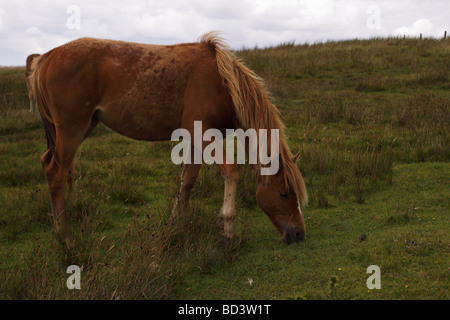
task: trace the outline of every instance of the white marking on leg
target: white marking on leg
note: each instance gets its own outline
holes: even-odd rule
[[[223,233],[225,237],[232,238],[233,234],[234,221],[235,215],[235,200],[237,180],[231,179],[225,179],[225,183],[224,202],[221,211],[221,218],[223,219],[224,227]]]

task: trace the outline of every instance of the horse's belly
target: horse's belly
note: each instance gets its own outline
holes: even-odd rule
[[[118,104],[112,104],[98,107],[97,117],[101,121],[108,127],[117,132],[128,137],[139,140],[157,141],[166,140],[170,140],[172,132],[180,127],[181,123],[181,108],[170,107],[162,105],[157,106],[133,104],[132,102]]]

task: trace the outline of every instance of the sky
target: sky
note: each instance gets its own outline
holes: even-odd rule
[[[442,37],[445,30],[450,31],[450,0],[444,0],[390,0],[373,1],[367,0],[187,0],[103,0],[0,0],[0,66],[24,65],[27,56],[32,53],[44,53],[60,45],[81,37],[90,37],[158,44],[171,44],[197,41],[204,33],[215,30],[221,31],[228,44],[234,49],[273,46],[286,42],[294,41],[298,44],[342,40],[406,35],[418,37],[421,32],[424,37]]]

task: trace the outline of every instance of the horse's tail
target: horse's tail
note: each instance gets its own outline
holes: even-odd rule
[[[301,174],[292,159],[292,155],[286,142],[284,136],[284,126],[279,117],[278,109],[271,103],[271,99],[268,92],[265,88],[263,80],[247,67],[231,52],[229,48],[215,31],[202,35],[201,42],[207,44],[215,53],[219,73],[228,88],[238,120],[244,129],[254,128],[258,133],[258,129],[279,129],[279,141],[280,163],[284,170],[286,186],[290,183],[302,205],[307,203],[307,196],[305,184]]]
[[[31,70],[31,74],[29,76],[29,81],[31,84],[32,95],[36,100],[38,107],[39,112],[41,116],[47,140],[47,146],[53,155],[54,153],[56,135],[56,131],[54,123],[50,112],[48,108],[47,100],[45,96],[45,93],[41,85],[40,77],[40,73],[42,66],[46,58],[46,54],[35,58],[32,62]]]
[[[46,94],[46,89],[41,85],[44,84],[40,80],[40,71],[48,55],[44,55],[36,56],[33,60],[31,66],[31,72],[28,77],[29,82],[31,85],[31,92],[36,102],[41,117],[45,132],[47,141],[47,147],[54,161],[58,161],[55,150],[56,142],[56,129],[55,124],[48,106],[48,98]],[[72,192],[73,186],[73,176],[74,170],[72,161],[71,167],[70,165],[68,176],[69,192]]]
[[[27,57],[26,61],[26,65],[25,72],[26,82],[30,104],[30,109],[31,113],[32,111],[37,109],[35,106],[35,99],[33,95],[31,82],[32,67],[32,63],[36,58],[40,56],[40,54],[32,54]]]

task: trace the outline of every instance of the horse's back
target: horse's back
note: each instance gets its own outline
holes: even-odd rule
[[[55,102],[61,121],[82,115],[95,116],[113,130],[135,139],[154,140],[168,140],[173,130],[181,127],[186,113],[186,107],[197,113],[198,121],[202,116],[192,104],[205,103],[202,99],[213,99],[222,83],[218,73],[214,53],[206,45],[199,43],[191,43],[168,46],[143,44],[101,39],[81,38],[54,49],[46,54],[42,72],[51,100]]]

